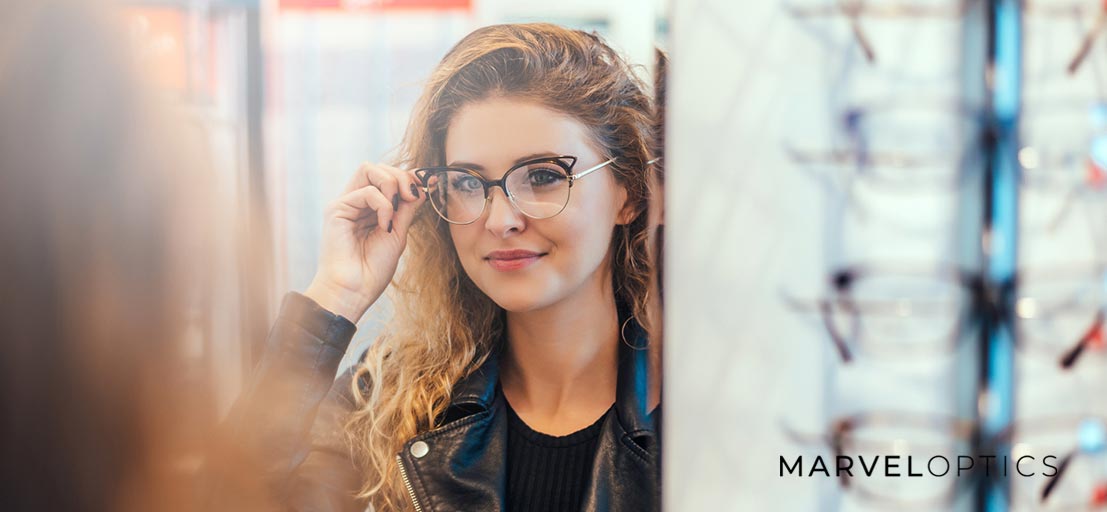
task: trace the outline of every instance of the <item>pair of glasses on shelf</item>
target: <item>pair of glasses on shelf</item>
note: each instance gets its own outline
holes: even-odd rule
[[[514,164],[499,180],[487,180],[477,170],[463,167],[440,166],[415,169],[415,174],[434,209],[442,219],[450,223],[462,225],[472,223],[480,218],[492,196],[492,188],[501,188],[513,206],[525,216],[536,219],[550,218],[562,212],[569,202],[572,188],[576,182],[592,173],[615,163],[615,158],[609,159],[582,171],[574,172],[578,157],[567,155],[531,159]],[[660,161],[660,157],[648,161],[645,165],[652,165]]]
[[[923,188],[951,189],[959,185],[967,163],[977,161],[983,118],[979,109],[940,99],[922,101],[873,103],[862,106],[846,106],[832,118],[829,128],[831,147],[816,147],[797,141],[785,141],[783,149],[792,162],[806,168],[845,172],[892,192],[911,193]]]
[[[978,2],[974,0],[923,1],[915,0],[828,0],[788,3],[785,8],[791,16],[800,20],[843,19],[848,26],[851,38],[868,64],[875,64],[882,59],[878,41],[902,41],[902,34],[880,32],[883,26],[902,29],[905,24],[918,25],[944,21],[949,22],[962,20],[971,7]],[[1077,73],[1087,62],[1096,42],[1107,28],[1107,0],[1082,0],[1059,2],[1044,0],[1028,0],[1023,5],[1024,15],[1030,22],[1059,20],[1071,22],[1064,32],[1073,43],[1059,49],[1046,44],[1031,51],[1048,52],[1049,59],[1042,59],[1044,65],[1049,62],[1065,62],[1064,72],[1070,75]],[[904,55],[894,54],[890,58],[903,61]],[[952,59],[956,54],[947,56]]]
[[[1058,75],[1059,70],[1068,75],[1075,75],[1087,64],[1095,46],[1107,26],[1107,3],[1103,0],[1052,1],[1044,0],[1026,0],[1023,5],[1025,26],[1028,42],[1027,54],[1031,61],[1028,73],[1031,79],[1040,79]],[[1056,63],[1062,63],[1064,67],[1060,67]]]
[[[988,461],[975,456],[972,449],[974,438],[980,435],[975,422],[943,415],[895,411],[882,411],[849,415],[835,420],[821,433],[802,433],[782,424],[786,435],[795,443],[819,446],[835,457],[846,457],[854,461],[852,471],[837,474],[840,487],[866,501],[886,506],[916,510],[934,510],[946,507],[981,478],[1004,478],[1009,486],[1014,510],[1090,510],[1107,508],[1107,419],[1093,415],[1062,415],[1020,420],[991,439],[985,439],[979,454],[1010,453],[1006,463],[998,458]],[[871,476],[863,474],[859,461],[868,465],[890,455],[899,456],[899,476],[886,476],[882,463]],[[914,465],[912,471],[922,476],[906,477],[908,456]],[[971,470],[968,462],[962,456],[972,457]],[[828,467],[833,476],[836,469]]]
[[[932,232],[937,224],[943,225],[956,220],[952,214],[957,208],[958,193],[969,176],[978,176],[984,164],[981,140],[983,121],[981,110],[952,99],[928,98],[909,101],[897,100],[845,106],[830,117],[823,142],[813,142],[812,137],[787,139],[782,142],[783,153],[795,168],[828,189],[844,210],[865,224],[877,223],[910,232]]]
[[[791,0],[784,4],[784,10],[819,41],[828,46],[852,45],[859,51],[866,66],[855,71],[881,70],[891,80],[905,80],[915,83],[928,83],[956,80],[959,70],[960,42],[962,34],[961,22],[976,0],[911,1],[906,0]],[[836,31],[843,28],[849,29],[848,39],[843,39]],[[852,60],[852,49],[843,56],[847,66]]]
[[[1088,352],[1103,352],[1107,342],[1104,327],[1107,304],[1107,267],[1090,263],[1084,266],[1022,271],[999,290],[988,291],[980,275],[950,267],[854,266],[840,269],[830,275],[825,296],[812,301],[785,295],[784,300],[792,309],[818,314],[840,358],[846,363],[860,356],[881,360],[913,361],[917,358],[951,353],[966,338],[965,333],[981,316],[1004,314],[999,301],[1013,300],[1016,346],[1028,353],[1047,358],[1063,369],[1070,369]]]
[[[969,176],[979,176],[985,165],[982,152],[983,118],[980,110],[946,101],[932,101],[907,104],[889,104],[847,108],[833,121],[831,147],[813,147],[790,141],[784,143],[784,152],[797,166],[817,176],[837,176],[850,200],[849,207],[860,210],[864,218],[875,217],[872,207],[855,192],[859,182],[876,190],[902,196],[919,196],[925,193],[947,195],[951,200]],[[1021,147],[1017,155],[1021,169],[1020,186],[1027,205],[1020,217],[1020,228],[1031,233],[1055,233],[1076,211],[1094,215],[1096,205],[1107,206],[1107,102],[1072,101],[1036,107],[1021,120]]]
[[[1022,197],[1026,206],[1020,223],[1034,231],[1055,232],[1069,216],[1078,210],[1095,215],[1095,205],[1107,205],[1107,102],[1101,101],[1090,104],[1055,104],[1037,105],[1023,116],[1020,138],[1022,143],[1018,155],[1021,171]]]

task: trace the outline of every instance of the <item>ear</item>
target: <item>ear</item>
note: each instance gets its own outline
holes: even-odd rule
[[[636,217],[640,210],[639,205],[633,203],[628,201],[628,195],[625,187],[621,185],[617,185],[617,197],[616,204],[622,204],[616,216],[616,225],[624,225],[628,224]]]

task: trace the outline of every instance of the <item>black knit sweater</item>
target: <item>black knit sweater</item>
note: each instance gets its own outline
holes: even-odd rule
[[[552,436],[532,430],[508,404],[507,469],[507,510],[513,512],[569,512],[579,510],[589,483],[590,475],[604,417],[600,417],[591,425],[579,431],[563,436]]]

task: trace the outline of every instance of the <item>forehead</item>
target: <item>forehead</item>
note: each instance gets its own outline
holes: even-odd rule
[[[479,165],[494,174],[504,173],[518,159],[525,156],[549,152],[558,155],[571,155],[586,163],[595,160],[600,155],[593,149],[588,128],[572,117],[532,102],[502,98],[494,98],[466,105],[455,114],[448,127],[445,144],[446,163],[465,162]]]

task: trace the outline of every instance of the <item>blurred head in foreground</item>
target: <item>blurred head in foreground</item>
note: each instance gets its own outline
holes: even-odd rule
[[[195,440],[202,431],[195,423],[201,410],[185,364],[188,299],[196,295],[196,261],[203,261],[204,198],[199,194],[209,178],[184,128],[152,103],[133,75],[118,11],[77,0],[9,0],[0,5],[0,247],[0,407],[4,419],[0,431],[0,479],[5,510],[176,510],[193,506],[187,486],[198,464]]]

